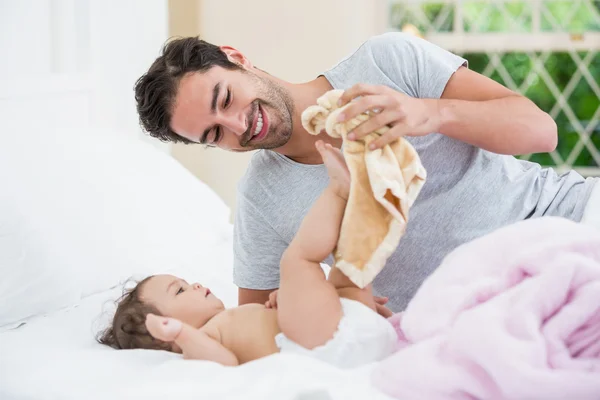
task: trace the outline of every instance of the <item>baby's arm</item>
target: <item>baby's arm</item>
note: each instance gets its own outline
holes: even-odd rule
[[[182,351],[184,358],[191,359],[213,361],[226,366],[235,366],[239,364],[238,360],[235,354],[204,332],[175,319],[156,316],[152,314],[148,314],[146,321],[146,326],[150,334],[157,339],[167,342],[174,342]]]

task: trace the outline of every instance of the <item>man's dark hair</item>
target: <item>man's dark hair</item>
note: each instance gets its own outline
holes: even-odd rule
[[[194,143],[174,132],[170,126],[175,99],[179,83],[182,77],[189,73],[196,72],[205,72],[214,66],[219,66],[231,70],[240,69],[240,66],[230,61],[222,50],[217,46],[206,42],[196,37],[186,37],[169,41],[164,46],[161,54],[153,63],[147,72],[138,79],[135,85],[135,97],[140,124],[149,135],[165,142],[179,142],[187,144]]]

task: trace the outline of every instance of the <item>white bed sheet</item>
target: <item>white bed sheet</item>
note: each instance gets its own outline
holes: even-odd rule
[[[20,328],[0,334],[0,399],[7,400],[42,399],[129,399],[133,398],[154,399],[288,399],[390,399],[370,386],[369,375],[370,365],[356,370],[342,370],[308,358],[286,354],[279,354],[238,367],[228,368],[210,362],[183,360],[179,355],[167,352],[143,350],[117,351],[96,343],[93,336],[110,314],[102,311],[120,294],[121,288],[116,289],[85,298],[78,306],[35,319]],[[230,306],[235,304],[236,288],[223,280],[225,276],[230,277],[231,261],[231,244],[225,242],[218,257],[211,256],[211,268],[219,268],[212,278],[205,273],[202,280]],[[194,273],[178,271],[187,278]]]

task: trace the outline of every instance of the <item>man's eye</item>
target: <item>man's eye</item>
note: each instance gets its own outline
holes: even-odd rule
[[[215,145],[219,142],[221,134],[220,129],[219,127],[218,127],[214,129],[209,138],[208,143],[209,144],[214,146]]]
[[[226,107],[230,104],[231,100],[231,91],[229,90],[227,90],[227,93],[226,98],[224,103],[224,107]]]
[[[176,295],[177,295],[184,292],[183,288],[181,286],[180,288],[177,292]]]

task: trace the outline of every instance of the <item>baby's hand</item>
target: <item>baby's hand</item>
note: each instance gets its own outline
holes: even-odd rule
[[[277,298],[278,290],[275,290],[269,294],[269,300],[266,301],[265,306],[267,308],[271,308],[276,309],[277,307]]]
[[[320,154],[327,169],[330,181],[329,184],[332,190],[341,197],[346,200],[348,199],[350,187],[350,174],[341,151],[329,145],[320,140],[316,142],[316,147]]]

